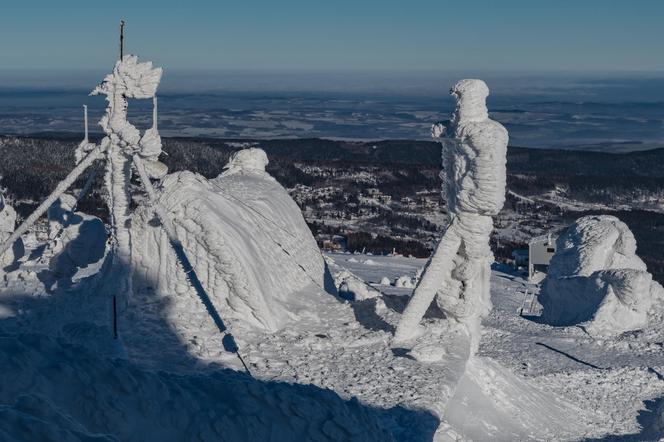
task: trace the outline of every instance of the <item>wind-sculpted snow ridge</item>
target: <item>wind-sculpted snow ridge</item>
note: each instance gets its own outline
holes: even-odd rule
[[[0,440],[5,441],[181,441],[188,440],[213,441],[284,441],[307,440],[330,441],[348,440],[359,441],[391,441],[392,436],[379,426],[372,412],[356,400],[344,401],[331,391],[307,385],[257,381],[246,375],[228,370],[221,370],[205,375],[181,375],[160,371],[143,370],[127,361],[104,359],[79,347],[67,345],[42,335],[0,336],[0,368],[3,378],[3,387],[0,391]]]
[[[582,324],[587,331],[594,335],[612,335],[646,326],[650,314],[656,309],[661,310],[661,304],[664,297],[664,290],[647,271],[645,263],[636,255],[636,242],[634,236],[627,226],[616,217],[603,215],[582,217],[569,227],[557,240],[557,250],[551,261],[548,275],[544,282],[539,299],[544,308],[543,315],[545,321],[553,325],[565,325]]]
[[[475,346],[479,337],[479,320],[491,310],[491,303],[489,289],[490,265],[494,260],[489,244],[489,237],[493,227],[492,217],[500,211],[505,201],[507,132],[503,126],[489,118],[485,102],[490,90],[482,80],[460,80],[450,91],[456,100],[456,108],[448,128],[439,123],[432,127],[432,136],[441,138],[443,170],[441,174],[443,181],[443,198],[447,201],[449,225],[426,268],[395,334],[395,343],[409,341],[417,335],[417,325],[434,298],[447,317],[468,326]]]
[[[231,325],[246,325],[273,332],[299,317],[299,311],[307,310],[306,314],[313,315],[317,295],[305,295],[298,292],[312,285],[320,292],[324,286],[326,268],[321,254],[297,206],[283,187],[266,172],[267,157],[261,149],[248,149],[237,153],[229,162],[225,172],[211,181],[191,172],[181,172],[169,175],[163,180],[159,202],[170,215],[180,240],[201,282],[224,319],[231,321]],[[180,295],[190,290],[185,276],[179,267],[161,226],[153,221],[154,215],[150,205],[138,208],[132,223],[134,280],[158,281],[156,292],[161,296]]]

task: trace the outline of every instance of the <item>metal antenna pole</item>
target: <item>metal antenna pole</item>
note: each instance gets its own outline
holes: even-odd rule
[[[88,110],[87,105],[83,105],[84,111],[84,126],[85,126],[84,131],[85,135],[84,140],[87,144],[89,142],[88,131]]]
[[[120,58],[121,62],[123,58],[124,40],[124,31],[125,21],[121,19],[120,26]]]

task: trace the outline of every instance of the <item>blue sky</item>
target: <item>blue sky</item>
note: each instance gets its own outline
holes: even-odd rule
[[[0,69],[99,69],[108,66],[117,52],[117,30],[120,17],[127,20],[127,49],[170,69],[189,69],[329,71],[333,70],[460,71],[578,71],[664,71],[664,0],[522,0],[457,0],[382,0],[318,0],[224,1],[218,0],[160,1],[4,0],[0,8]]]

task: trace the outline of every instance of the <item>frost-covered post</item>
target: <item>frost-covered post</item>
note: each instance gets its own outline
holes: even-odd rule
[[[131,294],[131,250],[129,226],[130,183],[132,167],[132,156],[142,152],[145,143],[138,129],[127,121],[127,98],[145,99],[154,97],[162,75],[162,68],[153,68],[151,62],[139,63],[136,56],[128,55],[116,62],[112,73],[106,76],[103,82],[93,90],[92,95],[104,94],[108,103],[106,112],[100,123],[106,135],[102,143],[108,145],[106,152],[107,159],[106,164],[105,184],[108,192],[108,202],[111,218],[113,243],[111,255],[113,272],[117,277],[116,292],[126,295]],[[157,133],[148,134],[148,130],[143,138],[149,138],[150,157],[158,156],[161,151],[161,143]]]
[[[491,310],[489,278],[493,256],[489,244],[489,237],[493,227],[492,217],[500,211],[505,201],[507,132],[501,124],[489,119],[485,100],[490,91],[482,80],[465,79],[458,82],[450,91],[456,100],[456,108],[448,128],[438,123],[432,129],[432,135],[436,138],[441,138],[443,167],[441,174],[443,181],[442,194],[447,203],[449,225],[429,262],[397,328],[394,340],[396,344],[406,342],[416,337],[419,323],[434,298],[447,317],[468,326],[473,342],[477,344],[479,335],[478,330],[480,319]]]

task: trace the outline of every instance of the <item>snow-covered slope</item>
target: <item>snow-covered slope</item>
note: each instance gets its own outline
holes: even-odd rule
[[[379,427],[374,416],[356,400],[344,401],[331,391],[305,385],[259,381],[231,370],[220,370],[208,375],[183,375],[143,370],[126,361],[105,359],[42,335],[0,336],[0,368],[3,386],[0,390],[0,441],[32,441],[174,441],[280,441],[309,440],[332,441],[392,441],[391,435]]]

